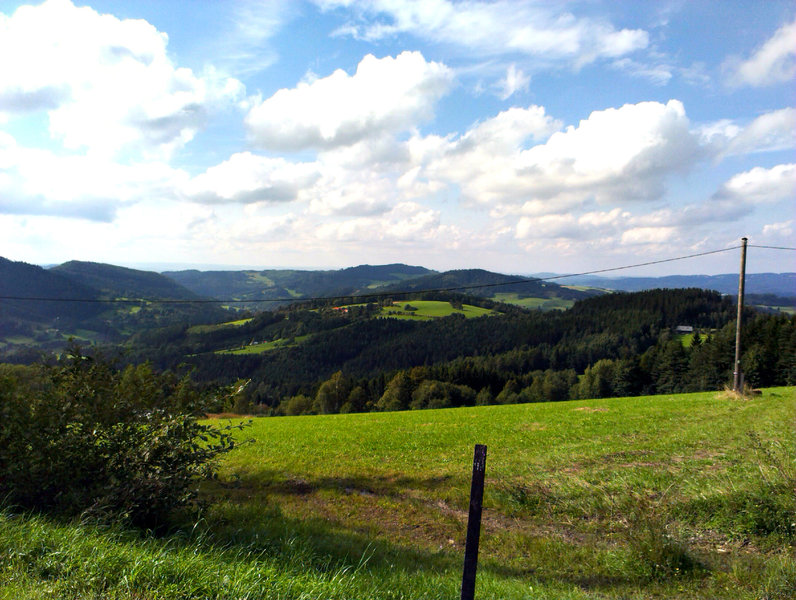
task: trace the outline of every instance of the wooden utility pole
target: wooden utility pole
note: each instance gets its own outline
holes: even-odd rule
[[[738,393],[742,393],[742,376],[740,363],[741,359],[741,337],[742,315],[744,300],[747,237],[742,238],[741,255],[738,296],[736,330],[735,358],[734,367],[733,390]]]

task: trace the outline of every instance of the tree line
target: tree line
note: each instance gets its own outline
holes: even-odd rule
[[[472,303],[501,310],[501,315],[467,320],[460,315],[429,321],[376,318],[380,304],[392,301],[388,298],[352,306],[344,313],[323,302],[257,314],[243,326],[192,333],[186,325],[144,332],[126,350],[129,362],[149,360],[160,369],[189,369],[196,381],[230,383],[238,379],[250,379],[245,396],[250,408],[273,414],[381,410],[633,395],[719,389],[731,380],[734,351],[735,304],[731,298],[697,288],[609,294],[580,301],[565,312],[530,311],[454,294],[425,294],[423,298]],[[743,368],[748,384],[755,386],[796,384],[794,317],[760,313],[748,308],[745,314]],[[257,341],[292,340],[301,337],[307,341],[258,354],[240,355],[216,354],[213,350]],[[678,325],[689,325],[697,332],[689,343],[673,332]]]
[[[547,312],[528,310],[449,292],[396,299],[401,303],[420,298],[474,304],[501,311],[495,316],[467,319],[461,314],[429,321],[379,318],[380,305],[394,302],[389,296],[354,305],[357,298],[297,305],[251,315],[244,325],[199,328],[179,325],[141,331],[120,348],[115,346],[121,364],[151,363],[154,369],[187,374],[200,385],[229,385],[240,379],[249,380],[237,408],[271,415],[403,409],[634,395],[719,389],[731,380],[736,308],[733,299],[697,288],[608,294],[579,301],[570,310]],[[768,314],[746,309],[742,367],[750,386],[790,385],[796,383],[796,317]],[[281,341],[280,346],[258,354],[218,354],[216,350],[272,341]],[[678,325],[688,325],[698,332],[690,339],[675,334]],[[347,304],[347,312],[333,309]]]

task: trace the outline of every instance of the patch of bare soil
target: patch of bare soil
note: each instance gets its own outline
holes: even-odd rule
[[[543,431],[547,429],[547,427],[541,423],[535,422],[527,423],[520,424],[519,429],[523,431]]]
[[[572,410],[590,413],[599,412],[609,412],[609,408],[599,407],[579,407]]]

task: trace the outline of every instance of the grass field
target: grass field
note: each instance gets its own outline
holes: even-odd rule
[[[796,481],[796,388],[776,388],[745,400],[718,393],[388,413],[257,419],[241,436],[252,440],[224,458],[220,482],[206,485],[205,498],[217,500],[200,522],[161,538],[96,526],[55,523],[37,516],[0,515],[0,598],[379,598],[457,598],[460,583],[473,444],[487,443],[486,488],[476,597],[508,599],[703,598],[793,598],[796,591],[794,488]]]
[[[187,329],[187,333],[192,334],[201,334],[206,333],[220,329],[231,327],[238,327],[251,321],[251,317],[242,319],[209,325],[198,325],[192,326]]]
[[[563,310],[570,308],[574,305],[574,300],[570,300],[558,298],[541,298],[527,297],[521,298],[515,293],[498,293],[491,298],[496,301],[515,305],[530,309],[540,309],[544,311],[553,310]]]
[[[303,342],[311,337],[311,334],[301,336],[297,336],[293,338],[283,338],[271,341],[251,344],[240,348],[216,351],[215,354],[233,354],[237,355],[254,354],[258,354],[279,348],[291,347]]]
[[[411,319],[430,319],[446,317],[456,313],[464,315],[467,318],[472,318],[494,314],[495,311],[466,304],[462,306],[461,310],[454,308],[449,302],[420,300],[409,300],[405,301],[397,302],[392,306],[382,307],[381,312],[381,316],[385,317]],[[408,304],[416,309],[407,311],[405,308]]]

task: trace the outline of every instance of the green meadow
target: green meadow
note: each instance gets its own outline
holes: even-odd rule
[[[276,340],[265,342],[255,343],[239,348],[224,350],[215,351],[216,354],[232,354],[237,355],[258,354],[279,348],[291,347],[303,342],[311,337],[311,334],[301,336],[297,336],[293,338],[281,338]]]
[[[0,598],[239,598],[308,599],[313,598],[438,599],[459,597],[473,448],[477,442],[488,445],[483,519],[476,597],[508,599],[703,598],[793,598],[796,591],[796,497],[796,388],[775,388],[745,399],[718,392],[664,396],[400,412],[256,419],[240,436],[243,445],[223,458],[218,481],[204,483],[202,498],[212,502],[199,520],[187,521],[168,534],[157,536],[93,523],[58,522],[30,514],[0,513]]]
[[[552,310],[563,310],[570,308],[574,305],[574,300],[554,298],[521,297],[515,293],[497,293],[491,298],[496,301],[519,306],[528,309],[540,309],[545,311]]]
[[[211,332],[219,329],[239,327],[251,321],[251,318],[245,318],[237,320],[210,325],[195,325],[188,328],[186,333],[193,334],[201,334]]]
[[[457,313],[463,315],[467,318],[473,318],[492,314],[496,311],[470,305],[464,304],[461,309],[454,308],[449,302],[425,300],[396,301],[393,306],[382,307],[380,316],[385,317],[411,319],[429,319],[447,317]],[[407,306],[412,307],[407,310]]]

